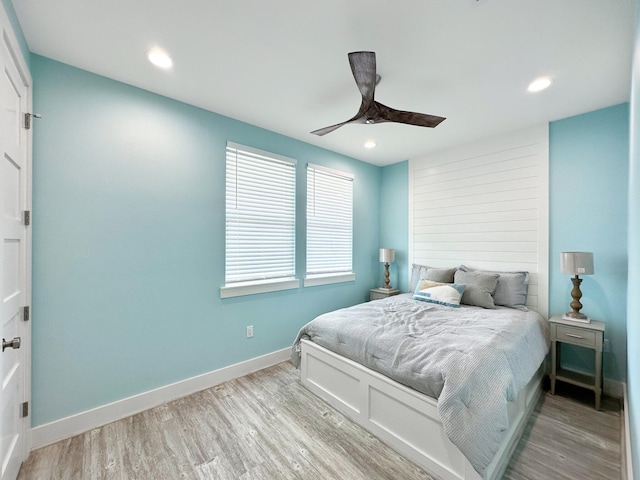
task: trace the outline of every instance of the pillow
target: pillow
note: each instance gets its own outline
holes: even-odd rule
[[[410,291],[413,292],[419,282],[426,274],[428,268],[430,267],[422,265],[416,264],[412,264],[412,271],[410,285]]]
[[[436,268],[424,265],[412,264],[412,271],[410,285],[410,291],[414,291],[418,283],[422,279],[426,279],[437,282],[446,283],[453,283],[454,279],[454,274],[456,270],[456,267],[452,268]]]
[[[454,283],[454,275],[457,269],[458,268],[437,268],[427,267],[426,274],[419,278],[429,280],[436,282],[445,283]]]
[[[528,311],[526,304],[527,297],[529,276],[528,272],[509,272],[489,271],[469,268],[462,264],[459,269],[466,272],[473,271],[485,273],[496,273],[500,275],[497,284],[493,297],[495,305],[500,305],[524,311]]]
[[[456,284],[465,284],[465,289],[461,301],[462,304],[477,306],[490,309],[496,309],[492,295],[496,288],[499,274],[495,273],[471,272],[466,272],[462,270],[457,270],[454,276],[454,280]]]
[[[459,308],[462,296],[465,289],[465,285],[461,285],[448,283],[435,282],[423,279],[419,281],[412,298],[416,300]]]

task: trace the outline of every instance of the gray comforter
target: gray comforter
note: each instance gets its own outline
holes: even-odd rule
[[[482,475],[496,453],[508,424],[507,402],[515,399],[539,367],[549,350],[549,334],[547,322],[535,311],[524,312],[508,308],[488,310],[477,307],[454,308],[417,301],[407,294],[366,303],[324,314],[305,325],[300,331],[292,348],[292,361],[297,367],[300,361],[299,342],[304,338],[359,363],[438,400],[438,411],[446,434],[468,459],[475,469]]]

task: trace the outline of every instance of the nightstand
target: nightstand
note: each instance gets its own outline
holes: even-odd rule
[[[381,299],[400,294],[400,290],[391,288],[392,289],[382,288],[374,288],[370,290],[370,300],[374,300]]]
[[[599,411],[602,391],[602,374],[603,346],[605,326],[604,322],[593,320],[589,323],[581,323],[563,319],[561,314],[549,318],[550,329],[552,361],[550,378],[551,382],[551,394],[555,394],[555,384],[556,380],[562,381],[585,388],[593,390],[595,394],[595,409]],[[561,368],[561,343],[566,343],[592,349],[595,351],[595,376],[587,375],[567,370]]]

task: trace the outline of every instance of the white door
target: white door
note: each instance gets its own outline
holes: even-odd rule
[[[15,480],[21,464],[26,457],[29,445],[26,436],[28,429],[26,413],[23,409],[30,395],[30,327],[25,309],[30,304],[31,262],[30,227],[25,225],[25,211],[30,209],[31,170],[30,165],[30,131],[25,128],[25,114],[30,108],[31,79],[26,68],[20,61],[20,54],[5,13],[0,8],[0,24],[2,32],[0,36],[0,159],[0,290],[0,331],[3,343],[0,358],[1,387],[0,394],[0,480]]]

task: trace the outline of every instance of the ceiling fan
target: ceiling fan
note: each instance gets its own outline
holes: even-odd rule
[[[360,51],[348,53],[349,62],[357,85],[362,97],[362,102],[358,112],[353,118],[341,123],[316,130],[310,133],[320,136],[327,134],[348,123],[370,124],[389,122],[393,122],[434,128],[446,118],[432,115],[396,110],[386,106],[374,100],[375,87],[377,82],[375,52]]]

